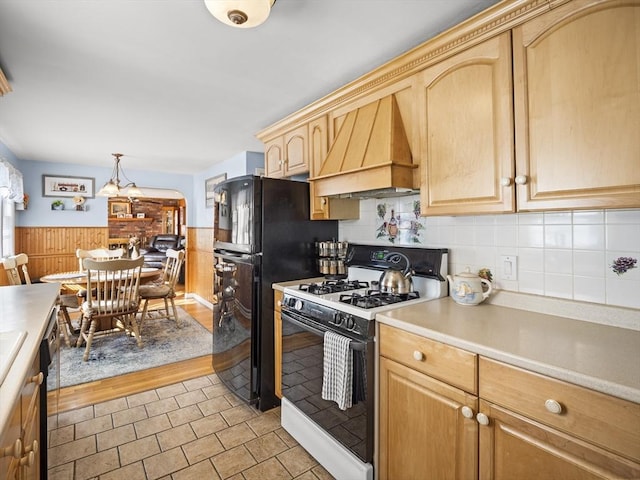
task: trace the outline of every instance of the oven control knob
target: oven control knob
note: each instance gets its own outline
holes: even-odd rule
[[[296,300],[294,305],[294,309],[299,311],[302,310],[303,306],[303,302],[299,299],[297,300]]]
[[[332,323],[337,326],[341,325],[343,323],[345,314],[341,312],[336,312],[334,315]]]
[[[346,328],[349,330],[353,330],[356,324],[355,320],[352,315],[348,315],[346,319]]]

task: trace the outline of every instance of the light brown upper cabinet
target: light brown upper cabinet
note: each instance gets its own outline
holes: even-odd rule
[[[512,180],[514,170],[511,42],[510,33],[506,32],[434,65],[416,76],[420,87],[416,89],[418,99],[423,160],[421,192],[421,210],[423,215],[489,213],[515,211],[513,188],[502,185]]]
[[[357,219],[359,216],[359,201],[352,199],[331,198],[322,196],[316,196],[315,191],[314,184],[310,182],[310,197],[311,219],[314,220],[337,219]],[[310,168],[311,176],[315,176],[322,163],[327,156],[329,139],[328,136],[328,121],[326,116],[322,116],[310,122],[308,126],[309,134],[309,144]]]
[[[421,201],[423,215],[443,215],[593,208],[640,208],[640,89],[640,56],[636,39],[640,38],[640,6],[639,2],[575,0],[557,7],[497,36],[425,69],[419,76],[418,102],[420,107],[421,140],[424,156]]]
[[[308,136],[308,126],[305,124],[280,136],[265,143],[265,156],[266,176],[274,178],[279,178],[308,173],[309,169]]]
[[[519,210],[640,207],[640,202],[640,21],[640,2],[614,1],[573,0],[513,29],[517,197]]]

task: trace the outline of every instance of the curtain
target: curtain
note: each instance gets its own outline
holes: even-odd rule
[[[15,204],[22,202],[24,197],[23,186],[23,178],[21,172],[15,168],[12,164],[0,157],[0,256],[3,257],[14,254],[15,224]]]
[[[0,157],[0,198],[9,200],[15,203],[19,203],[23,201],[24,196],[23,181],[22,173],[18,170],[10,163]]]

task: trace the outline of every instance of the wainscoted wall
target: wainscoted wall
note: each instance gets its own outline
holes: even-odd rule
[[[108,227],[16,227],[15,251],[20,253],[25,252],[29,257],[28,269],[33,280],[45,275],[58,272],[73,271],[78,269],[78,261],[75,254],[76,248],[92,249],[107,245],[109,234]],[[3,271],[2,280],[2,285],[6,285],[6,276]]]
[[[186,291],[197,295],[210,303],[214,303],[213,290],[213,228],[188,228],[187,237],[187,242]]]
[[[77,248],[92,249],[106,246],[109,235],[107,227],[92,227],[88,228],[72,227],[16,227],[16,252],[26,252],[29,256],[29,270],[31,277],[35,279],[47,274],[59,272],[72,271],[79,269],[75,253]],[[186,291],[190,293],[194,293],[206,301],[213,303],[213,228],[189,228],[187,232]],[[6,276],[0,266],[0,285],[7,285]]]
[[[449,270],[454,273],[464,271],[468,266],[474,272],[487,267],[493,272],[494,284],[497,288],[519,292],[627,307],[640,308],[640,209],[622,210],[571,211],[472,216],[415,218],[412,205],[420,199],[418,195],[380,200],[370,199],[360,201],[360,220],[340,221],[340,240],[373,244],[433,247],[446,247],[450,249]],[[500,259],[502,255],[518,256],[517,280],[509,281],[503,279]],[[611,265],[618,257],[630,257],[638,259],[637,267],[619,276],[612,271]],[[399,233],[391,239],[388,226],[392,207],[397,221],[400,216]],[[379,217],[383,209],[385,213],[384,218]]]

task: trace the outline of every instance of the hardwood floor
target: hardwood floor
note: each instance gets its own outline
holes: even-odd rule
[[[48,415],[59,413],[149,390],[173,384],[213,373],[211,355],[170,364],[129,374],[60,389],[58,398],[56,403],[55,392],[50,392],[48,396]],[[180,306],[206,328],[212,332],[212,310],[192,299],[184,298],[184,292],[179,292],[175,304]],[[151,309],[153,304],[149,304]]]

